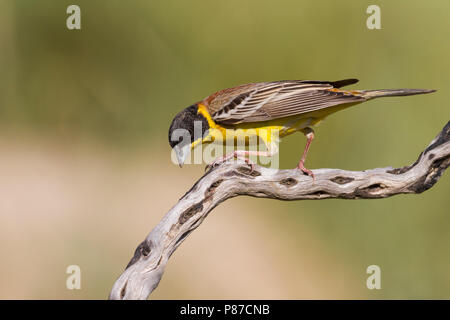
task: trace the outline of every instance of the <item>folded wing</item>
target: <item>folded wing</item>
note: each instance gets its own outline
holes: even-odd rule
[[[226,124],[235,124],[249,122],[255,122],[266,121],[310,112],[342,104],[366,101],[363,96],[354,91],[353,92],[335,89],[341,86],[353,83],[357,81],[356,79],[348,79],[334,82],[310,81],[283,81],[259,83],[228,90],[218,93],[210,103],[210,110],[212,117],[217,123]]]

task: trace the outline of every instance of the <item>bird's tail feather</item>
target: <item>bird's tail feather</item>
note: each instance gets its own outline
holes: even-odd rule
[[[365,90],[359,91],[362,93],[363,97],[367,99],[371,99],[380,97],[393,96],[405,96],[430,93],[437,91],[436,90],[428,89],[384,89],[382,90]]]

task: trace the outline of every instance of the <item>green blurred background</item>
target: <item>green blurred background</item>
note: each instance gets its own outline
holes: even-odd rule
[[[113,283],[126,265],[138,243],[203,172],[203,166],[178,167],[171,163],[167,135],[170,120],[179,110],[217,90],[243,83],[287,79],[335,80],[352,77],[360,78],[358,89],[402,88],[431,88],[439,90],[432,95],[376,100],[333,115],[316,130],[316,139],[307,161],[310,168],[332,167],[355,170],[388,166],[399,167],[413,162],[449,119],[450,82],[449,1],[289,1],[173,1],[125,1],[1,0],[0,7],[0,267],[1,298],[106,299]],[[435,187],[421,195],[403,195],[381,200],[337,200],[285,202],[245,198],[232,199],[218,207],[173,256],[153,298],[261,298],[272,299],[323,298],[390,298],[450,298],[449,201],[450,181],[447,172]],[[294,167],[304,146],[305,138],[298,133],[283,140],[280,157],[282,168]],[[66,266],[78,264],[82,271],[82,290],[66,290]],[[366,289],[366,266],[378,264],[382,272],[382,290]],[[81,30],[66,29],[66,7],[72,3],[81,6]],[[366,9],[371,3],[380,5],[382,30],[368,30]]]

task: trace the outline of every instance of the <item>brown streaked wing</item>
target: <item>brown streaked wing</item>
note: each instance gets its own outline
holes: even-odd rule
[[[222,108],[218,109],[211,113],[214,120],[219,123],[226,124],[235,124],[247,122],[255,122],[271,120],[305,113],[341,104],[362,101],[366,100],[362,97],[351,93],[347,91],[329,90],[334,88],[330,83],[325,82],[289,81],[261,83],[258,87],[244,88],[232,96],[228,96],[229,102],[224,103]]]
[[[266,83],[250,83],[230,88],[219,91],[204,99],[207,104],[209,113],[212,115],[221,109],[225,107],[232,101],[240,95],[249,93],[256,89],[258,89]]]

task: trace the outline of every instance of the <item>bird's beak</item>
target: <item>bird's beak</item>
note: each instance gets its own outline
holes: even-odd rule
[[[181,147],[180,148],[177,144],[174,148],[177,158],[179,167],[182,167],[187,158],[190,153],[190,145],[188,144]]]

